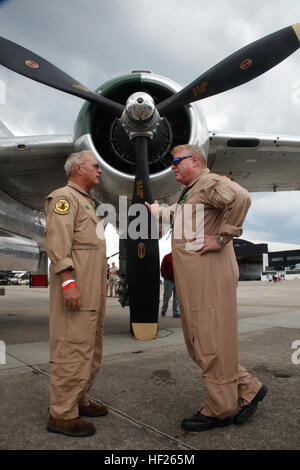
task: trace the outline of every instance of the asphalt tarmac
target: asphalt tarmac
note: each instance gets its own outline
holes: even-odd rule
[[[103,366],[91,391],[92,399],[107,406],[110,410],[108,416],[92,419],[97,429],[96,435],[84,438],[74,438],[46,432],[49,400],[48,289],[31,289],[25,286],[5,286],[5,295],[0,297],[0,450],[103,450],[103,464],[126,464],[131,467],[150,464],[196,464],[200,450],[300,450],[300,281],[282,281],[276,284],[264,282],[240,282],[238,290],[239,318],[239,362],[268,386],[269,392],[254,416],[241,426],[232,425],[200,433],[184,432],[179,425],[183,418],[194,414],[199,408],[206,394],[200,370],[187,354],[182,334],[180,320],[172,318],[171,303],[165,318],[160,317],[157,339],[145,342],[136,340],[129,334],[129,309],[121,307],[116,298],[107,298],[107,313],[105,325]],[[125,455],[129,458],[138,456],[138,460],[117,461]],[[157,461],[159,455],[164,456],[167,461]]]

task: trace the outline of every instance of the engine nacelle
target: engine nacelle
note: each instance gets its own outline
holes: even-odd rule
[[[93,191],[93,195],[100,202],[109,202],[116,206],[120,195],[125,196],[131,200],[135,175],[135,167],[134,144],[122,120],[114,117],[90,103],[85,103],[80,112],[74,130],[76,151],[87,149],[94,152],[103,170],[99,187]],[[171,168],[172,158],[170,151],[176,145],[187,143],[200,145],[207,154],[209,138],[205,120],[198,104],[193,104],[179,108],[163,117],[149,142],[148,156],[150,179],[153,197],[160,202],[170,204],[175,201],[181,188],[180,184],[176,182]],[[136,92],[145,92],[153,98],[155,105],[179,91],[182,87],[167,78],[142,71],[135,71],[127,75],[121,76],[107,82],[95,91],[97,93],[125,105],[129,97]]]

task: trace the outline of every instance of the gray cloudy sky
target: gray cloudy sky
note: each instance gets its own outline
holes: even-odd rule
[[[52,0],[7,0],[0,3],[0,24],[1,36],[18,43],[42,56],[93,90],[110,78],[126,73],[133,69],[144,68],[168,77],[184,86],[228,55],[247,44],[270,33],[300,21],[300,0],[195,0]],[[202,107],[210,130],[262,132],[280,135],[300,135],[300,98],[300,74],[300,50],[280,65],[254,81],[218,96],[202,101]],[[0,80],[6,85],[6,104],[0,104],[0,118],[15,135],[22,135],[71,133],[78,113],[83,102],[79,99],[31,81],[12,72],[0,67]],[[300,224],[299,220],[300,192],[268,194],[252,194],[253,202],[245,223],[244,238],[261,241],[300,244]]]

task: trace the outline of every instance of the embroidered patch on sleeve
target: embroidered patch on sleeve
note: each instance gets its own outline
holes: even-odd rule
[[[60,199],[55,205],[54,209],[53,209],[55,213],[62,215],[68,214],[70,205],[68,201],[63,199]]]
[[[221,175],[215,175],[213,179],[217,181],[219,180],[226,181],[231,181],[231,179],[224,175],[220,176]]]

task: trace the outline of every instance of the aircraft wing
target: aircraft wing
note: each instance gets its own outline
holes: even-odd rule
[[[12,136],[0,138],[0,184],[1,190],[13,199],[23,204],[39,211],[43,209],[44,199],[52,190],[66,184],[66,177],[64,173],[63,166],[64,162],[73,149],[73,135],[57,135],[16,137]]]
[[[208,166],[213,172],[227,176],[241,185],[251,192],[287,191],[300,189],[300,137],[257,134],[234,132],[223,133],[212,130],[209,134],[210,146],[208,160]]]
[[[213,172],[226,175],[246,188],[251,192],[300,190],[300,137],[230,132],[223,132],[211,131],[209,135],[210,145],[208,159],[208,166]],[[16,200],[25,205],[37,210],[42,210],[45,197],[54,189],[67,183],[63,168],[63,164],[68,155],[73,151],[74,139],[72,134],[48,136],[0,137],[0,186],[2,191]]]

